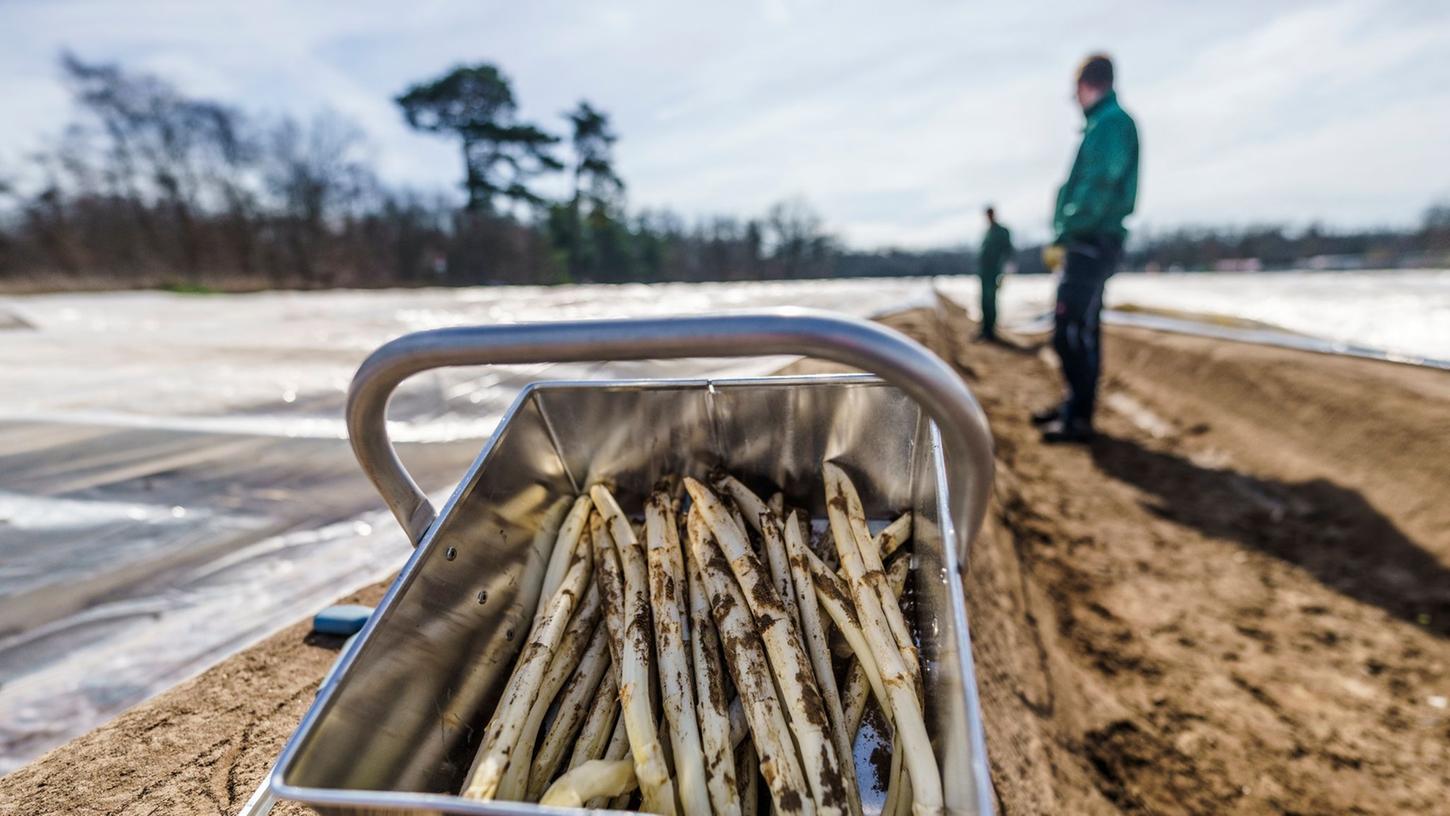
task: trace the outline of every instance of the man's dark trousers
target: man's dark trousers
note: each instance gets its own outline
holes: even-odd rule
[[[1001,276],[1000,269],[981,271],[978,276],[981,284],[981,334],[985,337],[995,337],[995,329],[997,317],[997,292]]]
[[[1057,292],[1053,342],[1067,387],[1067,398],[1063,410],[1063,422],[1070,424],[1092,421],[1101,364],[1101,341],[1100,320],[1105,282],[1116,268],[1121,245],[1114,236],[1068,242],[1066,267]]]

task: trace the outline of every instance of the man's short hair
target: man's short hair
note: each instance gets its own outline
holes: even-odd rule
[[[989,205],[984,210],[985,214],[989,217],[995,217],[995,210],[993,206]]]
[[[1106,54],[1094,54],[1087,57],[1080,66],[1077,78],[1079,83],[1098,89],[1106,90],[1113,88],[1114,78],[1114,68],[1111,60]]]

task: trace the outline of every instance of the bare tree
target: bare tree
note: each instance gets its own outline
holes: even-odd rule
[[[376,184],[365,162],[363,133],[353,124],[325,111],[305,125],[290,117],[284,117],[267,133],[262,160],[263,175],[276,225],[291,265],[309,287],[333,285],[339,271],[323,257],[332,235],[342,231],[349,220],[359,215],[363,198]]]
[[[783,268],[782,277],[797,278],[829,274],[829,262],[834,250],[833,240],[825,231],[823,220],[804,199],[795,198],[778,203],[771,207],[765,220],[765,234],[767,249],[772,260]]]
[[[239,114],[231,108],[213,101],[186,97],[168,83],[146,74],[127,74],[114,64],[86,63],[68,52],[60,59],[64,77],[79,105],[89,118],[90,137],[102,143],[106,162],[100,174],[112,195],[129,202],[141,232],[162,255],[171,254],[178,269],[194,279],[201,271],[203,238],[198,220],[228,202],[228,191],[240,188],[239,175],[247,152]],[[155,221],[158,214],[169,220],[164,231]],[[167,247],[166,235],[176,235],[175,247]]]

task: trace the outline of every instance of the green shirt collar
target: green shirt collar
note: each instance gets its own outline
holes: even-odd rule
[[[1110,89],[1098,100],[1089,108],[1085,112],[1085,119],[1090,122],[1111,107],[1116,107],[1116,96],[1115,91]]]

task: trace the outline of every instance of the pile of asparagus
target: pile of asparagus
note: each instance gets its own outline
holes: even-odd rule
[[[530,635],[489,723],[461,794],[472,799],[540,802],[547,805],[640,810],[670,816],[755,816],[763,783],[774,811],[791,816],[863,816],[851,749],[873,696],[893,741],[884,816],[938,814],[942,809],[941,779],[923,719],[921,660],[899,603],[909,568],[910,513],[872,536],[856,489],[843,470],[828,462],[823,467],[831,545],[813,541],[805,514],[787,510],[779,493],[766,502],[737,479],[723,474],[709,486],[691,478],[663,482],[647,500],[642,525],[633,525],[607,487],[598,484],[577,499],[558,528]]]

